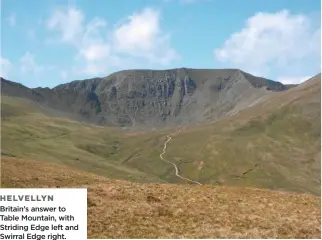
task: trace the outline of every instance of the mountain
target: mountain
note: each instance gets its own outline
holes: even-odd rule
[[[98,79],[74,82],[51,89],[30,89],[2,79],[1,113],[1,155],[12,156],[66,164],[73,167],[109,178],[126,180],[143,183],[190,183],[175,175],[173,163],[177,166],[179,175],[202,184],[230,186],[242,186],[308,193],[319,195],[321,183],[321,73],[297,86],[290,88],[279,83],[254,78],[239,70],[218,70],[222,77],[234,74],[235,83],[228,79],[225,86],[211,90],[212,81],[194,80],[196,87],[190,96],[186,91],[183,99],[187,104],[181,104],[177,115],[169,115],[164,121],[159,119],[157,115],[151,115],[150,119],[142,120],[140,124],[145,124],[152,119],[164,124],[152,126],[168,126],[181,124],[192,108],[198,107],[196,116],[205,111],[201,106],[215,111],[210,113],[211,118],[199,123],[172,128],[162,128],[151,131],[149,127],[135,128],[118,128],[87,123],[80,114],[78,122],[70,118],[75,116],[77,104],[61,105],[61,101],[79,96],[78,101],[92,90],[92,86],[97,84],[95,94],[109,82],[128,93],[127,85],[130,81],[114,81]],[[191,79],[195,79],[203,73],[204,79],[209,79],[216,70],[187,70]],[[168,162],[159,159],[167,141],[166,152],[163,156]],[[214,99],[207,107],[200,99]],[[99,100],[102,108],[112,102]],[[86,104],[88,108],[94,110],[94,105]],[[193,98],[199,102],[188,102]],[[235,105],[229,105],[229,98]],[[102,93],[99,97],[110,96]],[[132,71],[124,71],[126,76]],[[206,95],[213,91],[217,94]],[[146,116],[144,110],[140,116]],[[174,94],[167,101],[174,99]],[[219,83],[214,80],[213,84]]]
[[[127,70],[114,73],[104,78],[96,78],[62,84],[51,89],[47,88],[38,88],[30,89],[20,84],[11,82],[2,78],[1,81],[2,87],[0,92],[4,95],[27,98],[36,102],[46,108],[50,108],[78,119],[84,121],[102,125],[120,126],[167,127],[193,124],[206,121],[217,120],[235,113],[252,105],[264,97],[276,92],[284,91],[295,86],[290,86],[264,78],[260,78],[236,69],[221,69],[217,70],[180,68],[167,70]]]

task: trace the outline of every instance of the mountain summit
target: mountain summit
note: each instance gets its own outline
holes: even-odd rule
[[[30,89],[21,85],[2,79],[2,94],[7,95],[29,98],[46,107],[52,108],[61,112],[70,114],[84,121],[102,125],[127,126],[142,126],[159,127],[192,124],[209,120],[214,120],[231,115],[259,101],[265,96],[277,91],[285,91],[289,86],[264,78],[260,78],[236,69],[220,69],[216,70],[206,69],[195,69],[179,68],[167,70],[126,70],[114,73],[104,78],[97,78],[73,81],[69,83],[59,85],[51,89],[47,88],[38,88]]]

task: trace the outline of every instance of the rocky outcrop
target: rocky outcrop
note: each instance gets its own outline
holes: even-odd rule
[[[105,124],[123,126],[137,126],[141,125],[155,127],[160,127],[187,124],[192,124],[213,119],[218,119],[240,110],[252,104],[265,95],[273,91],[283,91],[287,89],[283,84],[262,78],[256,77],[236,69],[214,70],[206,70],[181,68],[168,70],[129,70],[117,72],[105,78],[98,78],[74,81],[66,84],[62,84],[52,89],[46,88],[29,89],[21,85],[2,79],[2,94],[29,98],[47,107],[67,112],[87,121],[99,124]]]

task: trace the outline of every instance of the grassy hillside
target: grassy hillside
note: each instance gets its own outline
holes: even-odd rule
[[[110,178],[150,183],[156,182],[183,183],[181,179],[175,176],[173,166],[160,160],[159,155],[162,151],[164,142],[169,133],[173,139],[169,142],[165,158],[177,164],[181,175],[205,184],[257,187],[320,194],[320,171],[321,167],[320,150],[321,141],[320,112],[321,100],[320,75],[315,78],[290,90],[273,94],[256,105],[220,121],[182,128],[180,132],[172,129],[162,131],[146,132],[125,131],[117,129],[84,124],[44,113],[44,109],[38,107],[30,102],[21,99],[2,96],[1,109],[2,116],[1,131],[2,148],[1,152],[3,156],[14,156],[64,164]]]
[[[9,187],[21,187],[25,188],[36,187],[88,187],[88,238],[320,238],[321,231],[320,210],[321,199],[312,195],[277,192],[248,188],[225,187],[205,185],[201,186],[158,184],[140,184],[123,181],[111,180],[60,164],[8,157],[2,157],[1,167],[3,175],[1,181],[2,186]]]
[[[137,141],[131,141],[134,137],[123,134],[116,130],[107,128],[101,128],[97,126],[83,124],[66,119],[49,116],[44,114],[41,109],[30,102],[20,99],[2,96],[1,115],[2,119],[1,126],[1,154],[4,156],[10,156],[23,157],[67,164],[88,171],[112,178],[124,179],[141,182],[162,182],[162,180],[155,176],[127,166],[121,163],[122,158],[132,153],[144,142],[150,141],[147,136],[136,137]],[[118,154],[122,151],[122,155]],[[153,137],[155,135],[149,134]]]
[[[197,128],[193,130],[189,129],[174,138],[169,147],[166,157],[172,159],[179,164],[181,171],[192,179],[215,184],[221,184],[250,186],[309,192],[320,195],[320,127],[319,120],[313,121],[302,117],[302,109],[295,107],[285,107],[263,118],[255,118],[244,124],[236,125],[231,128],[225,128],[222,123],[206,128]]]
[[[166,157],[178,163],[184,175],[199,181],[216,184],[250,186],[308,192],[320,195],[321,180],[320,176],[321,164],[321,109],[321,82],[320,75],[308,81],[300,86],[281,93],[277,93],[259,104],[245,110],[225,120],[209,124],[205,124],[192,128],[185,128],[174,138],[169,146]]]

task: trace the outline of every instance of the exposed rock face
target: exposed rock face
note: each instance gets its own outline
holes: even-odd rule
[[[80,81],[75,81],[60,85],[52,89],[46,88],[30,89],[18,84],[2,79],[2,94],[28,98],[54,109],[78,116],[85,121],[89,121],[98,124],[104,124],[123,126],[143,126],[159,127],[188,124],[217,119],[232,114],[249,106],[271,92],[287,90],[287,86],[278,82],[256,77],[241,71],[233,69],[221,70],[202,70],[179,68],[181,69],[161,70],[128,70],[115,73],[105,78],[97,78]]]

